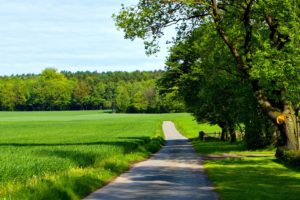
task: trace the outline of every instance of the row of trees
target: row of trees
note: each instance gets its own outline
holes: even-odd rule
[[[175,112],[183,109],[183,104],[173,99],[175,95],[166,95],[162,96],[158,94],[155,83],[158,77],[162,76],[162,71],[148,72],[108,72],[104,73],[88,72],[79,72],[75,73],[67,72],[59,72],[55,69],[51,68],[47,68],[39,75],[22,75],[6,77],[0,77],[0,110],[17,110],[21,111],[34,110],[69,110],[110,109],[117,112]]]
[[[228,54],[228,49],[221,45],[221,41],[215,34],[213,38],[203,40],[203,36],[212,30],[208,26],[206,30],[204,27],[193,32],[192,35],[185,40],[176,44],[170,51],[170,55],[167,61],[167,71],[159,81],[161,94],[177,91],[178,95],[182,96],[189,112],[193,113],[198,122],[208,122],[212,124],[218,124],[222,128],[221,140],[225,141],[230,139],[232,143],[236,141],[236,130],[244,132],[244,136],[245,144],[250,148],[261,148],[274,143],[274,128],[269,120],[264,116],[259,107],[251,90],[251,84],[248,82],[241,82],[234,72],[227,70],[228,66],[234,65],[234,61],[230,58],[224,59],[224,55]],[[213,45],[215,48],[207,52],[206,45]]]
[[[138,5],[127,7],[123,6],[119,14],[114,16],[118,27],[124,30],[125,38],[132,39],[139,38],[144,39],[148,55],[158,51],[158,39],[164,35],[164,29],[171,26],[176,26],[177,35],[174,40],[174,46],[171,50],[167,65],[167,72],[160,82],[162,93],[175,92],[183,98],[189,111],[193,113],[199,121],[203,120],[219,124],[223,131],[223,138],[229,133],[231,140],[235,141],[234,130],[243,123],[246,133],[246,138],[251,146],[257,144],[263,146],[271,142],[272,135],[276,130],[277,136],[277,144],[292,150],[299,149],[297,117],[300,98],[300,2],[296,0],[218,0],[139,0]]]

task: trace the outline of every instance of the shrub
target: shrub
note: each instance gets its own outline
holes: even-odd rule
[[[298,150],[288,150],[284,148],[277,148],[276,155],[276,157],[282,161],[283,161],[293,166],[298,167],[300,168],[300,151]]]

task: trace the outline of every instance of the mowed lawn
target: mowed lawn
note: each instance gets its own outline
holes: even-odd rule
[[[275,149],[265,149],[254,151],[247,151],[242,144],[231,144],[226,142],[214,141],[209,141],[199,142],[196,138],[198,133],[194,130],[205,130],[209,133],[217,132],[219,131],[218,127],[211,127],[206,124],[198,125],[188,116],[174,119],[177,127],[181,132],[183,134],[193,140],[193,144],[199,154],[203,155],[228,153],[235,154],[266,154],[266,157],[252,157],[230,158],[210,160],[204,161],[204,167],[209,178],[213,183],[222,200],[300,200],[300,169],[287,166],[279,162],[275,157]]]
[[[0,112],[0,199],[78,199],[85,196],[90,192],[103,185],[113,177],[128,169],[133,162],[143,160],[153,152],[159,149],[162,139],[162,133],[161,126],[163,119],[174,118],[177,114],[173,115],[113,114],[103,113],[99,111],[69,111],[67,112]]]

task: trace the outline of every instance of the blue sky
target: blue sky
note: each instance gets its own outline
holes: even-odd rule
[[[123,33],[117,30],[111,17],[112,14],[118,12],[121,4],[130,5],[134,4],[137,0],[31,0],[0,0],[0,75],[6,75],[28,73],[40,73],[45,67],[54,67],[59,70],[80,71],[90,70],[91,71],[114,71],[118,70],[125,71],[163,69],[165,59],[167,50],[164,44],[161,52],[155,56],[147,57],[144,52],[143,42],[140,40],[132,41],[123,39]]]

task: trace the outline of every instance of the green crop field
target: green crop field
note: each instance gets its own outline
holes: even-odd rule
[[[163,120],[190,121],[195,124],[190,114],[164,114],[160,115],[130,114],[111,114],[98,111],[66,111],[64,112],[0,112],[0,199],[79,199],[108,182],[114,177],[129,168],[130,164],[144,159],[153,152],[158,150],[162,143],[162,134],[161,125]]]
[[[157,150],[160,145],[158,136],[162,136],[161,127],[161,123],[164,115],[141,115],[107,114],[96,111],[81,111],[73,112],[0,112],[0,199],[78,199],[104,184],[113,177],[127,169],[133,162],[144,159],[152,152]]]

